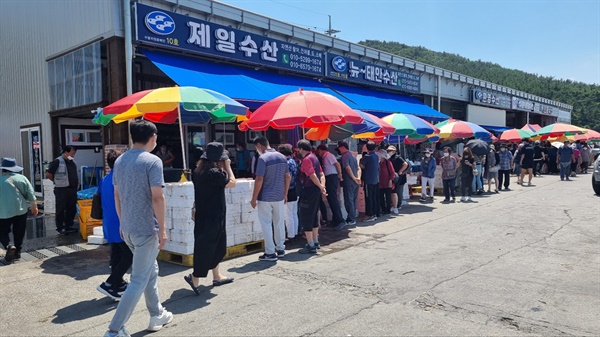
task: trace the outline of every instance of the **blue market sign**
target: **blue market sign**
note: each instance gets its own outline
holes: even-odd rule
[[[297,45],[265,36],[244,31],[179,14],[136,3],[136,41],[140,43],[163,47],[176,50],[257,65],[320,76],[325,75],[325,53],[318,50]]]
[[[416,94],[420,93],[420,84],[421,76],[407,72],[381,66],[329,53],[327,55],[327,72],[326,76],[344,81],[402,91]]]
[[[511,109],[511,104],[512,104],[510,96],[494,93],[489,92],[484,90],[476,89],[471,89],[471,102],[476,104],[489,106],[497,108],[507,109]]]

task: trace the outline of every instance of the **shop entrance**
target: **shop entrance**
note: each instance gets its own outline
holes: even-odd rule
[[[29,127],[25,127],[20,129],[23,164],[23,174],[29,179],[33,186],[36,197],[42,197],[42,164],[41,155],[42,151],[41,146],[41,135],[40,126],[33,126]]]

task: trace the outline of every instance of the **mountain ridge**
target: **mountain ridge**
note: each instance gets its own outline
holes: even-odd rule
[[[530,73],[521,70],[505,68],[496,63],[479,60],[474,61],[458,54],[434,51],[421,46],[409,46],[398,42],[374,40],[365,40],[357,43],[365,46],[459,73],[490,82],[558,101],[573,106],[571,124],[600,131],[600,85],[562,79]]]

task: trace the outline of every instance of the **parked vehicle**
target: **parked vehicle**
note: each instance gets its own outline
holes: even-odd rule
[[[600,196],[600,157],[599,155],[593,165],[592,184],[593,189],[595,193],[596,194]]]

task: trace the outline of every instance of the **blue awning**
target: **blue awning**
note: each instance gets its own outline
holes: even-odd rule
[[[358,88],[332,83],[322,83],[315,79],[284,75],[268,71],[237,67],[226,64],[211,62],[185,56],[147,50],[143,50],[144,54],[162,71],[180,86],[193,86],[211,89],[222,93],[243,103],[253,109],[272,99],[284,94],[301,89],[327,93],[337,97],[353,108],[371,112],[381,117],[394,112],[400,112],[439,119],[446,119],[450,117],[428,107],[413,97],[366,89]]]
[[[375,91],[368,89],[343,85],[335,83],[331,83],[327,82],[326,85],[330,86],[333,90],[357,105],[358,109],[372,113],[379,117],[383,117],[393,112],[397,112],[416,115],[428,119],[445,120],[451,117],[427,106],[417,99],[413,97],[381,91]]]
[[[505,131],[510,129],[511,128],[496,126],[479,125],[483,128],[496,134],[500,134]]]

